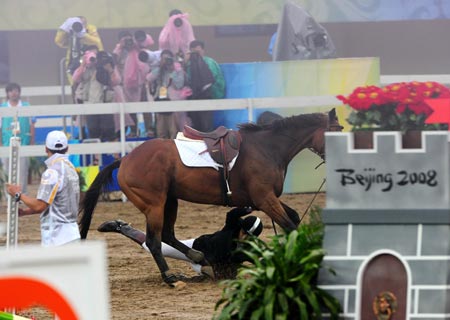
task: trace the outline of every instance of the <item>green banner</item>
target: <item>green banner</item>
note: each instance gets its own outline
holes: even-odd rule
[[[150,27],[162,27],[167,20],[169,12],[173,9],[178,9],[189,14],[191,23],[195,26],[208,25],[272,24],[278,23],[284,0],[223,0],[219,1],[203,0],[180,1],[168,0],[159,1],[153,0],[135,0],[131,1],[115,0],[74,0],[4,0],[2,4],[2,9],[0,15],[0,30],[34,30],[57,29],[68,17],[77,16],[85,16],[89,22],[100,28],[127,28]]]

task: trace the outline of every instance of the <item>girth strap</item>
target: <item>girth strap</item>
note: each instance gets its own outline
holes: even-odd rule
[[[184,126],[183,134],[188,138],[198,140],[203,140],[212,159],[217,163],[223,166],[223,170],[219,170],[223,179],[223,186],[225,202],[229,206],[231,202],[231,191],[228,184],[229,174],[229,168],[228,164],[238,155],[241,141],[242,139],[239,131],[235,131],[221,126],[215,130],[207,133],[198,131],[188,126]]]

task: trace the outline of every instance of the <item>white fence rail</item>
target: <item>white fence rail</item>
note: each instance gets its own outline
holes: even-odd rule
[[[381,75],[380,78],[380,84],[384,86],[391,83],[404,82],[417,81],[421,82],[432,81],[438,82],[444,85],[450,85],[450,75],[446,74],[439,74],[437,75]]]
[[[10,109],[2,108],[1,116],[59,116],[64,117],[74,115],[105,114],[112,114],[117,113],[121,115],[121,136],[119,142],[96,143],[86,144],[71,144],[70,149],[70,154],[115,153],[126,154],[140,142],[125,142],[124,110],[130,113],[147,112],[182,111],[223,110],[239,110],[246,109],[248,113],[248,121],[253,121],[253,110],[259,108],[298,108],[318,106],[337,106],[343,104],[333,96],[302,96],[300,97],[258,98],[240,99],[206,100],[158,102],[95,104],[73,104],[33,106],[29,108]],[[412,81],[435,81],[450,86],[450,75],[380,75],[380,84],[384,85],[395,82]],[[69,86],[45,86],[41,87],[22,87],[22,96],[27,97],[60,96],[64,91],[67,96],[71,90]],[[22,146],[21,153],[25,156],[45,156],[45,151],[42,146],[36,145],[34,146]],[[7,157],[9,152],[7,147],[0,147],[0,157]],[[5,98],[5,92],[0,89],[0,98]]]
[[[97,104],[76,104],[54,105],[37,105],[27,108],[2,108],[1,115],[10,117],[19,116],[64,116],[79,115],[102,114],[120,114],[121,137],[119,142],[92,143],[86,144],[70,144],[70,154],[81,154],[120,153],[124,155],[142,142],[126,142],[125,137],[125,109],[127,113],[152,112],[196,111],[215,110],[241,110],[246,109],[248,113],[248,121],[254,121],[253,117],[254,109],[261,108],[299,108],[319,106],[338,106],[343,104],[334,96],[300,96],[297,97],[259,98],[237,99],[207,100],[197,100],[157,102],[119,103]],[[39,144],[32,146],[21,146],[21,156],[45,156],[45,148]],[[9,147],[0,147],[0,157],[7,157],[9,154]]]

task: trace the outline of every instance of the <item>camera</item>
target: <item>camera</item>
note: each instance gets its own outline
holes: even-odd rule
[[[179,27],[178,28],[182,26],[183,22],[181,18],[176,18],[173,23],[174,23],[175,27]]]
[[[135,30],[134,36],[134,40],[135,38],[136,42],[139,42],[140,43],[145,41],[147,37],[147,34],[142,30],[138,30],[136,32]]]
[[[72,30],[74,33],[78,33],[82,31],[83,29],[83,27],[82,23],[77,21],[72,24]]]
[[[84,58],[84,60],[87,65],[91,65],[95,64],[96,60],[96,53],[92,51],[86,51],[83,58]]]
[[[164,63],[167,65],[172,65],[174,62],[174,58],[172,57],[168,57],[170,56],[164,58]]]
[[[115,64],[114,62],[114,59],[112,55],[105,51],[99,51],[97,55],[97,65],[98,67],[102,67],[110,63],[113,68]]]
[[[132,38],[126,38],[124,41],[124,46],[127,48],[131,48],[133,46],[134,42]]]

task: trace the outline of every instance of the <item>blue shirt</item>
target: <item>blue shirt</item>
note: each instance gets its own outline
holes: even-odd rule
[[[13,130],[15,126],[16,128],[18,123],[21,132],[17,135],[21,140],[21,145],[29,145],[31,136],[30,129],[31,123],[35,123],[37,121],[33,116],[31,119],[28,117],[20,117],[15,121],[14,117],[1,117],[2,142],[2,146],[10,146],[10,139],[13,135]],[[21,102],[21,105],[17,107],[28,107],[31,105],[27,102]],[[5,102],[0,105],[0,107],[9,107],[8,102]]]

